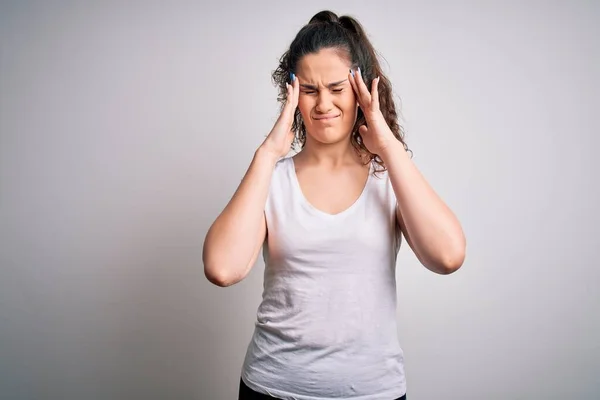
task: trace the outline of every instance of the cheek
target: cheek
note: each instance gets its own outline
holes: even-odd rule
[[[340,106],[346,109],[356,107],[357,103],[356,97],[352,91],[348,91],[343,94],[340,98]]]
[[[345,113],[350,113],[350,114],[354,113],[357,109],[358,105],[356,98],[353,93],[349,93],[351,94],[347,94],[340,99],[339,106]]]
[[[300,95],[298,103],[298,107],[300,111],[300,112],[305,120],[308,115],[310,115],[310,111],[314,106],[311,101],[311,99],[305,96]]]

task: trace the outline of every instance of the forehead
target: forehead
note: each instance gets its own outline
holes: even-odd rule
[[[350,62],[343,52],[333,49],[322,49],[317,53],[309,54],[304,56],[299,62],[297,66],[297,76],[302,79],[310,83],[314,83],[321,82],[326,83],[340,80],[345,78],[348,74],[350,66]]]

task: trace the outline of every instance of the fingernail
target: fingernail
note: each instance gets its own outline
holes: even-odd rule
[[[357,70],[360,75],[361,73],[361,78],[362,76],[362,75],[360,67],[357,67]]]
[[[354,77],[354,72],[351,68],[350,71],[350,72],[353,77]]]
[[[295,78],[295,74],[291,72],[290,73],[290,81],[293,82],[294,82]]]

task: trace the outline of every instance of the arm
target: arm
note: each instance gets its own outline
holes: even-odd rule
[[[266,225],[264,211],[272,174],[276,161],[269,153],[259,148],[255,154],[253,160],[237,190],[228,204],[209,229],[204,243],[203,254],[204,271],[208,280],[216,285],[224,287],[233,285],[245,278],[255,263],[266,236]]]
[[[460,268],[464,261],[466,249],[466,240],[460,224],[453,213],[431,187],[410,159],[401,142],[394,140],[381,151],[380,155],[388,170],[389,175],[398,203],[396,212],[399,225],[411,248],[421,263],[431,271],[441,274],[449,274]]]
[[[292,84],[287,84],[287,99],[280,115],[272,130],[257,151],[241,183],[230,201],[211,226],[206,236],[203,249],[203,260],[205,274],[208,280],[219,286],[230,286],[245,278],[255,263],[267,233],[264,211],[273,171],[277,161],[288,153],[294,137],[292,126],[295,110],[298,103],[299,89],[298,80],[293,77]]]
[[[365,145],[371,153],[379,155],[385,163],[397,201],[396,214],[399,225],[410,246],[421,263],[431,271],[441,274],[448,274],[454,272],[463,264],[466,250],[466,240],[459,222],[452,212],[434,191],[409,158],[401,142],[396,139],[389,127],[379,107],[378,78],[373,79],[370,92],[366,86],[360,73],[351,71],[348,78],[356,94],[357,100],[365,116],[366,124],[358,128]]]

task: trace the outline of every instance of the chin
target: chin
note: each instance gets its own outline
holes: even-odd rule
[[[326,144],[333,144],[341,142],[346,140],[350,137],[350,133],[346,133],[342,132],[338,129],[326,128],[328,129],[321,129],[315,132],[311,133],[307,133],[313,140],[319,143]]]

